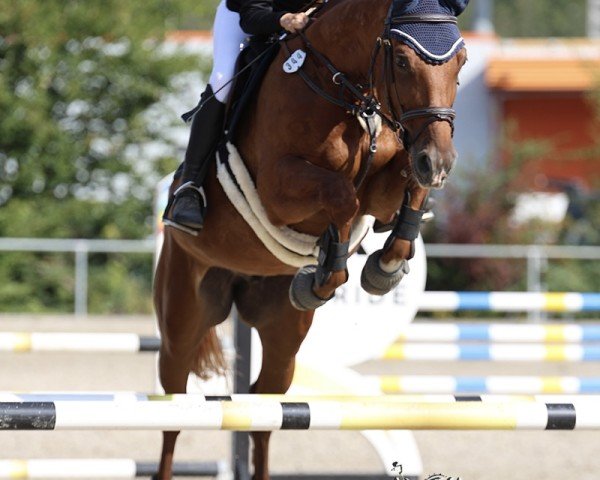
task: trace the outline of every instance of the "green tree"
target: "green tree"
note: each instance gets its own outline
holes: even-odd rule
[[[152,233],[152,196],[156,180],[176,166],[180,160],[180,148],[172,139],[172,126],[179,122],[178,113],[167,107],[166,96],[175,90],[174,76],[187,71],[198,73],[208,65],[201,56],[164,51],[163,45],[166,32],[180,25],[185,18],[189,28],[212,17],[215,2],[195,2],[188,0],[3,0],[0,10],[0,208],[0,235],[4,237],[143,238]],[[72,304],[71,287],[71,259],[67,256],[32,254],[1,254],[0,259],[0,304],[5,311],[36,309],[70,310]],[[130,277],[129,291],[143,309],[149,310],[148,286],[151,275],[151,259],[119,259],[120,267],[110,266],[110,258],[98,256],[90,267],[104,272],[105,281],[115,285],[124,284],[129,272],[145,272]],[[91,293],[93,306],[109,305],[112,311],[131,307],[131,301],[116,305],[108,301],[111,289],[98,285]],[[190,108],[198,99],[199,86],[188,95]],[[92,297],[105,291],[106,299]]]
[[[501,0],[495,2],[494,10],[496,29],[501,36],[508,37],[548,37],[585,36],[586,6],[587,0]]]
[[[491,159],[482,167],[463,170],[462,176],[453,180],[439,195],[440,199],[436,206],[436,221],[424,229],[424,241],[433,243],[484,244],[538,243],[544,226],[538,225],[517,226],[511,219],[518,190],[517,182],[523,164],[547,151],[550,146],[540,141],[514,141],[513,126],[507,126],[498,143],[498,151],[502,151],[502,158]],[[428,290],[506,290],[523,288],[524,266],[522,261],[483,259],[441,259],[428,260]]]
[[[586,8],[587,0],[493,0],[493,21],[497,35],[503,37],[580,37],[586,35]],[[479,0],[471,0],[468,8],[459,20],[463,29],[467,30],[472,26],[474,16]]]

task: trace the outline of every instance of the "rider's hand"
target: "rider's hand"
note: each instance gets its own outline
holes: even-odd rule
[[[296,33],[300,31],[307,25],[309,21],[309,17],[305,13],[301,12],[302,13],[287,13],[283,15],[280,19],[280,25],[287,31],[291,33]]]

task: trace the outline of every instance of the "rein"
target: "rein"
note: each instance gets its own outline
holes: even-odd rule
[[[297,72],[309,88],[318,95],[329,102],[342,108],[348,113],[354,116],[359,116],[363,118],[369,138],[369,151],[366,162],[362,162],[354,183],[357,191],[366,177],[377,151],[377,138],[378,132],[374,120],[376,114],[393,130],[398,131],[398,123],[383,113],[380,104],[373,95],[363,95],[362,86],[351,82],[346,75],[335,67],[332,62],[315,48],[302,31],[299,35],[302,39],[306,49],[315,56],[320,63],[327,68],[331,75],[331,82],[340,87],[340,97],[335,97],[327,92],[314,81],[300,68]],[[350,102],[344,99],[346,91],[352,95],[354,101]],[[287,54],[292,55],[285,40],[283,44]]]
[[[366,130],[369,135],[369,152],[366,162],[362,162],[359,172],[354,182],[357,190],[366,177],[377,151],[377,133],[374,121],[375,114],[395,132],[407,152],[429,125],[438,121],[444,121],[449,123],[454,134],[455,109],[448,107],[429,107],[403,111],[398,114],[392,101],[392,92],[395,97],[396,105],[400,105],[393,65],[393,50],[391,34],[391,24],[420,23],[457,23],[456,17],[448,15],[408,15],[397,17],[391,17],[393,2],[387,15],[383,34],[378,38],[372,55],[368,74],[369,82],[368,94],[364,94],[364,87],[349,80],[343,72],[336,68],[330,60],[313,46],[303,31],[299,33],[305,47],[331,75],[331,82],[339,88],[339,97],[334,97],[318,84],[301,68],[296,71],[311,90],[327,101],[342,108],[349,114],[362,117],[365,121]],[[385,87],[385,101],[388,115],[381,110],[381,102],[375,97],[374,90],[376,61],[383,47],[384,52],[383,63],[383,71]],[[406,127],[406,123],[418,118],[428,118],[415,135],[411,135]],[[281,40],[287,55],[292,55],[286,39]],[[346,100],[347,92],[352,97],[351,101]]]

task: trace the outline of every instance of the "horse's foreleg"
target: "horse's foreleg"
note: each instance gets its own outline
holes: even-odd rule
[[[346,266],[349,253],[351,222],[339,229],[335,224],[331,224],[319,240],[319,249],[318,265],[309,265],[302,268],[297,272],[291,285],[289,294],[292,305],[299,310],[313,310],[321,306],[333,297],[337,288],[348,280],[348,272]]]
[[[386,271],[397,269],[402,260],[413,258],[414,250],[414,241],[418,236],[420,229],[420,224],[424,213],[424,207],[429,193],[429,189],[418,186],[416,186],[409,190],[408,201],[404,203],[397,220],[395,226],[386,242],[386,246],[380,260],[381,267]]]
[[[278,226],[299,224],[322,212],[326,214],[330,222],[341,228],[355,216],[358,209],[358,201],[353,183],[340,173],[314,165],[303,159],[292,156],[287,156],[280,159],[268,168],[264,168],[259,171],[257,177],[257,188],[271,222]]]
[[[298,310],[313,310],[324,303],[333,296],[336,288],[347,281],[346,261],[352,223],[358,211],[359,203],[353,183],[342,174],[319,167],[297,157],[283,157],[269,172],[260,172],[258,186],[260,194],[272,222],[276,224],[287,225],[300,223],[323,212],[327,215],[330,225],[321,237],[319,265],[305,267],[299,271],[290,291],[290,297],[293,304]]]
[[[414,242],[419,233],[420,225],[424,212],[423,208],[426,201],[429,190],[418,185],[409,189],[399,213],[394,227],[383,248],[370,255],[363,269],[361,277],[361,284],[364,290],[373,295],[384,295],[396,287],[405,274],[409,273],[408,261],[414,254]]]

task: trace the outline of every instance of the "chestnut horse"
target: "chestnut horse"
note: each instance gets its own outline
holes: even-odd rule
[[[327,301],[347,278],[345,260],[354,247],[349,245],[352,227],[366,214],[394,228],[383,249],[370,256],[362,276],[363,287],[372,294],[383,294],[392,289],[408,271],[406,261],[410,258],[428,189],[441,187],[457,156],[452,141],[455,98],[459,71],[467,58],[463,47],[445,63],[428,63],[411,47],[389,34],[394,22],[456,23],[455,16],[429,15],[391,18],[395,7],[399,0],[330,0],[303,34],[286,40],[267,73],[254,101],[245,113],[235,141],[269,221],[277,228],[288,227],[311,238],[319,237],[319,255],[297,273],[297,262],[287,262],[265,245],[229,199],[213,166],[205,185],[209,208],[203,229],[195,236],[171,227],[165,228],[164,243],[156,272],[154,300],[162,339],[159,364],[160,378],[166,393],[185,393],[188,375],[191,371],[203,377],[225,368],[214,327],[226,319],[234,303],[241,319],[257,329],[263,346],[262,369],[251,390],[256,393],[285,393],[291,384],[296,354],[311,325],[315,308]],[[268,432],[256,432],[252,435],[255,480],[268,480]],[[158,479],[171,479],[173,454],[178,432],[163,432],[163,446]],[[298,49],[307,53],[300,71],[288,73],[281,67]]]

